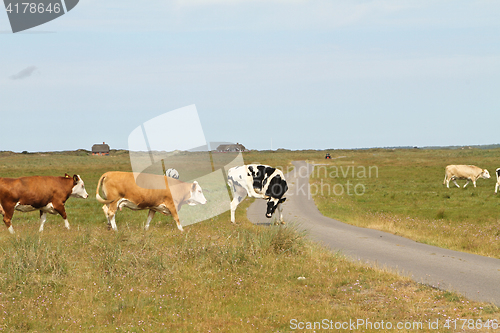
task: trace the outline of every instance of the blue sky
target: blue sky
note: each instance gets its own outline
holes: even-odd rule
[[[430,1],[240,0],[114,1],[82,0],[72,11],[53,21],[22,33],[12,34],[5,10],[0,10],[0,150],[26,151],[48,151],[90,149],[93,143],[108,142],[112,148],[128,148],[128,135],[143,123],[166,112],[190,105],[196,105],[207,141],[239,142],[252,149],[314,149],[401,146],[466,145],[499,143],[498,115],[500,111],[500,1]]]

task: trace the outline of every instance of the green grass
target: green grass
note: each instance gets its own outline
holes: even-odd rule
[[[500,149],[484,150],[479,149],[465,150],[381,150],[343,151],[332,155],[333,157],[342,155],[347,157],[326,162],[328,166],[322,166],[314,174],[311,183],[318,187],[324,184],[324,193],[318,192],[314,199],[320,210],[324,215],[360,226],[374,228],[395,233],[421,242],[462,251],[500,258],[500,195],[493,194],[496,181],[495,169],[500,166],[498,159]],[[476,188],[470,183],[465,189],[450,185],[449,189],[442,185],[444,177],[444,167],[449,164],[473,164],[489,170],[492,179],[478,179]],[[356,171],[353,178],[352,172],[335,178],[335,170],[345,170],[349,167],[354,167]],[[378,167],[378,177],[373,168],[371,177],[357,171],[371,166]],[[337,185],[337,192],[328,194],[326,190]],[[348,181],[351,185],[351,195],[347,194]],[[458,182],[462,187],[466,182],[460,179]],[[358,196],[354,192],[354,186],[358,186]],[[344,194],[339,190],[344,187]]]
[[[229,212],[203,222],[187,226],[184,233],[179,232],[170,218],[156,216],[147,232],[141,229],[148,213],[123,210],[116,215],[119,232],[108,231],[99,203],[93,198],[97,181],[106,170],[129,170],[128,156],[124,154],[107,157],[96,157],[74,154],[0,154],[1,175],[14,177],[30,174],[81,174],[90,196],[87,200],[70,198],[66,204],[71,230],[66,230],[60,216],[49,216],[43,233],[38,233],[38,213],[14,213],[13,224],[16,234],[11,236],[5,228],[0,236],[0,330],[7,332],[87,331],[104,332],[216,332],[289,332],[291,319],[309,323],[325,319],[342,322],[364,317],[374,321],[396,321],[424,322],[439,319],[443,325],[446,318],[499,319],[500,311],[496,306],[469,301],[455,294],[430,288],[383,270],[370,268],[350,261],[309,241],[289,223],[286,227],[261,227],[250,224],[244,213],[251,200],[243,201],[236,213],[237,225],[229,223]],[[296,159],[309,159],[322,152],[289,152],[269,153],[249,153],[257,161],[277,165]]]

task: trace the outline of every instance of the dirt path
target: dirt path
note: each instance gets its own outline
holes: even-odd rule
[[[486,257],[448,250],[420,243],[398,236],[376,230],[352,226],[324,216],[319,211],[310,197],[308,189],[309,179],[313,166],[303,161],[293,162],[296,172],[289,173],[286,178],[289,186],[283,211],[285,221],[298,223],[302,229],[306,229],[311,238],[322,243],[334,251],[339,251],[349,258],[371,265],[390,268],[401,274],[409,276],[414,280],[444,290],[453,291],[473,300],[490,302],[500,306],[500,260]],[[247,214],[252,223],[269,224],[270,220],[265,217],[265,200],[256,200],[249,208]]]

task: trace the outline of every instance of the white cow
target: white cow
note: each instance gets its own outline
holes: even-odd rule
[[[228,170],[228,184],[233,194],[233,199],[230,206],[231,210],[231,222],[235,223],[235,211],[238,205],[246,196],[268,200],[266,212],[266,217],[270,219],[277,208],[279,215],[279,221],[283,224],[283,218],[281,208],[281,204],[286,200],[283,196],[288,189],[287,183],[281,170],[265,165],[252,164],[234,167]]]
[[[489,179],[490,177],[488,170],[479,168],[479,167],[472,165],[448,165],[445,169],[445,177],[443,182],[443,186],[446,182],[446,184],[449,189],[449,183],[451,179],[457,187],[461,187],[456,183],[456,179],[468,179],[464,187],[465,188],[471,179],[475,188],[476,186],[476,180],[480,178]]]

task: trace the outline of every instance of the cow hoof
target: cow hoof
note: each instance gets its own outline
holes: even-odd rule
[[[11,225],[8,229],[11,234],[14,234],[15,233],[13,228]]]

